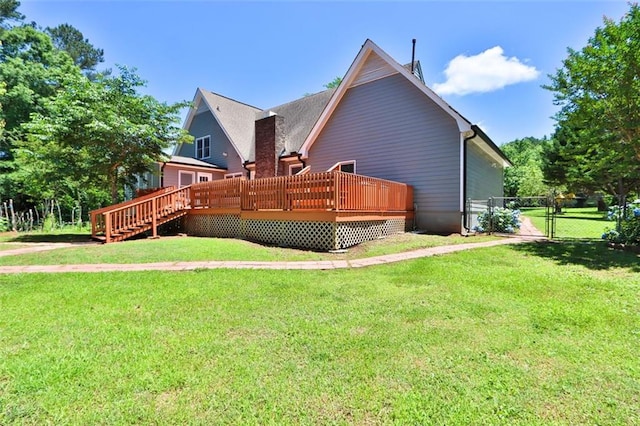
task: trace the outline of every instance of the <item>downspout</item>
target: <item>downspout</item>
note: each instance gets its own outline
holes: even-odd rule
[[[463,210],[464,226],[467,233],[470,231],[469,226],[467,212],[467,142],[477,136],[476,130],[472,127],[473,134],[470,136],[463,139],[462,147],[463,153],[463,180],[462,185],[463,189],[462,193],[463,201]]]
[[[242,163],[243,168],[247,171],[247,179],[250,179],[250,169],[247,168],[247,164],[250,162],[247,160]]]
[[[163,162],[161,167],[160,170],[160,187],[163,188],[164,188],[164,169],[166,165],[166,162]]]
[[[298,159],[302,165],[303,170],[305,167],[306,169],[306,163],[302,158],[302,154],[300,153],[298,153],[297,156]]]

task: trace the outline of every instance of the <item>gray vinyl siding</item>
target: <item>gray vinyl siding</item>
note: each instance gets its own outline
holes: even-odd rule
[[[229,173],[245,171],[242,166],[242,162],[237,152],[218,123],[213,116],[211,112],[207,110],[194,116],[189,129],[189,133],[195,138],[194,143],[188,144],[182,144],[176,155],[181,156],[195,158],[195,139],[209,135],[211,138],[211,143],[210,158],[200,160],[220,167],[228,169]],[[222,154],[227,152],[227,157]]]
[[[325,171],[338,161],[356,160],[356,173],[407,183],[414,187],[414,201],[417,206],[416,218],[419,229],[435,232],[461,232],[460,191],[460,134],[455,120],[401,75],[397,74],[349,89],[311,148],[307,163],[313,171]]]
[[[467,175],[466,198],[474,200],[485,200],[491,197],[503,197],[503,170],[502,165],[482,151],[476,144],[471,142],[467,147]]]

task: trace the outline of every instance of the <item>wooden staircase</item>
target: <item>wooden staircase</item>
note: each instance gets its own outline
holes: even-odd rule
[[[153,236],[157,236],[157,229],[160,225],[185,216],[191,207],[190,192],[190,186],[177,189],[175,187],[165,188],[135,199],[96,210],[90,212],[92,227],[92,238],[105,243],[121,241],[150,230]]]

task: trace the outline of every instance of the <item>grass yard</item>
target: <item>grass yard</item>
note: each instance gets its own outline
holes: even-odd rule
[[[59,274],[0,275],[0,424],[466,424],[638,424],[640,385],[640,263],[637,255],[605,249],[605,245],[570,242],[495,247],[356,270],[314,271],[219,270],[172,273]]]
[[[561,239],[600,239],[603,233],[607,229],[615,229],[616,223],[606,219],[606,215],[602,212],[598,212],[596,207],[587,207],[585,208],[563,208],[563,213],[556,215],[556,238]],[[522,208],[521,210],[523,215],[529,217],[536,228],[542,231],[545,231],[545,208]]]
[[[345,253],[326,253],[266,246],[241,240],[233,239],[186,237],[169,237],[154,240],[150,239],[136,240],[109,244],[57,249],[52,251],[23,255],[0,257],[0,265],[35,265],[98,263],[139,263],[181,261],[230,260],[263,261],[341,260],[375,256],[443,245],[480,242],[496,239],[490,236],[467,237],[455,236],[440,236],[406,233],[391,236],[381,240],[366,242],[350,249]]]

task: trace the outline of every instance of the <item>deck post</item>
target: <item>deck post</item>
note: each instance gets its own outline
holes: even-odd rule
[[[332,175],[334,182],[334,210],[339,212],[340,208],[340,183],[341,179],[340,172],[334,171]]]
[[[153,238],[157,238],[157,198],[154,197],[151,201],[152,201],[152,236]]]
[[[105,225],[105,243],[107,243],[111,242],[111,216],[110,212],[108,212],[103,214]]]

